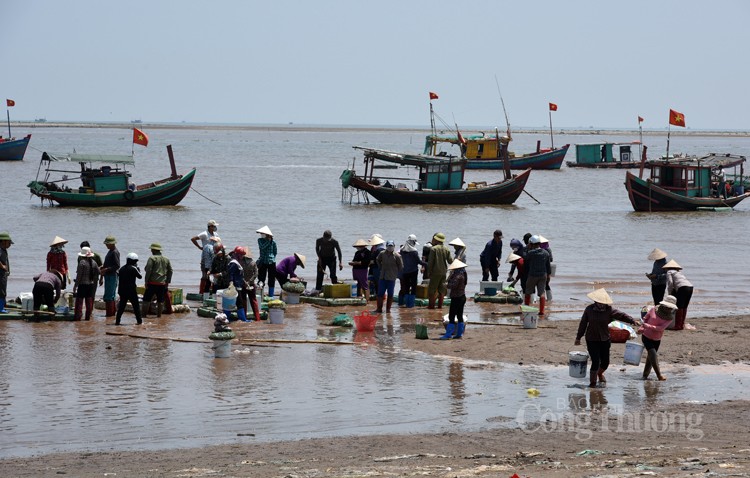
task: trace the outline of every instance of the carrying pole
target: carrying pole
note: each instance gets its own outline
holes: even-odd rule
[[[174,179],[178,177],[172,149],[172,145],[167,145],[167,149],[170,162],[171,170],[171,178]]]

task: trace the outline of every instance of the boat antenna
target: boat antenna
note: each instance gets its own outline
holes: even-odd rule
[[[509,140],[510,142],[511,138],[511,132],[509,120],[503,98],[500,89],[498,80],[496,75],[495,74],[495,79],[496,85],[500,99],[504,114],[506,122],[506,129]]]

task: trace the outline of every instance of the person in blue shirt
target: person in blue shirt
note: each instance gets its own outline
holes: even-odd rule
[[[493,239],[488,241],[480,255],[480,262],[482,269],[482,281],[487,281],[490,276],[493,281],[497,281],[499,273],[499,266],[502,254],[502,240],[503,236],[501,230],[494,230]]]

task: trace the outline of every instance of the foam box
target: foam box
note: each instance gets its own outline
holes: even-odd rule
[[[479,293],[483,295],[486,287],[492,288],[494,288],[498,291],[502,291],[503,287],[503,282],[499,281],[480,281],[480,289]]]
[[[351,286],[348,284],[323,284],[323,293],[325,298],[351,298]]]

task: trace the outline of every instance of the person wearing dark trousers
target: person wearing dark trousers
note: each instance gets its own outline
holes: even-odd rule
[[[466,301],[465,289],[468,279],[466,271],[466,264],[458,259],[455,259],[448,268],[449,272],[449,276],[447,280],[447,287],[449,291],[451,302],[449,308],[449,321],[446,327],[446,331],[444,335],[440,337],[441,340],[450,339],[461,339],[465,330],[465,323],[463,317],[464,308]]]
[[[119,278],[118,285],[119,302],[116,313],[115,325],[121,325],[121,318],[129,301],[131,303],[137,324],[142,324],[141,312],[136,284],[136,280],[142,278],[138,264],[138,255],[132,252],[126,256],[126,264],[119,269],[117,273]]]
[[[7,313],[5,307],[7,296],[7,277],[10,272],[10,267],[7,249],[10,248],[13,242],[8,232],[2,232],[0,235],[0,313]]]
[[[591,359],[590,380],[590,387],[597,387],[597,378],[600,384],[606,384],[604,373],[610,364],[610,354],[611,340],[609,332],[609,323],[616,320],[638,326],[642,325],[640,321],[636,321],[633,317],[612,307],[613,301],[605,289],[600,288],[586,295],[595,302],[585,308],[579,325],[574,345],[581,345],[581,339],[585,334],[587,350]]]
[[[493,239],[487,242],[483,250],[480,254],[480,262],[482,269],[482,281],[486,281],[491,277],[492,281],[497,281],[499,273],[498,269],[502,253],[502,240],[503,236],[501,230],[494,230]]]
[[[317,267],[316,290],[320,291],[323,287],[323,281],[326,268],[330,271],[331,284],[337,284],[336,259],[338,255],[339,270],[343,270],[342,253],[338,241],[332,237],[332,231],[326,230],[321,238],[317,238],[315,247],[318,260]]]
[[[651,273],[646,274],[647,278],[651,281],[651,292],[654,305],[658,305],[664,298],[666,288],[667,274],[663,267],[666,263],[667,254],[663,251],[657,248],[656,248],[648,255],[647,259],[654,261],[653,264]]]
[[[693,286],[691,282],[687,280],[685,276],[682,272],[682,268],[675,260],[671,260],[661,268],[667,272],[667,278],[666,287],[667,293],[676,297],[677,311],[675,315],[675,321],[674,330],[683,330],[685,325],[687,310],[689,304],[693,293]]]
[[[256,231],[260,236],[258,239],[259,255],[256,263],[258,267],[258,282],[261,286],[261,293],[264,286],[268,284],[268,295],[272,298],[274,297],[276,276],[276,265],[277,245],[274,240],[272,232],[268,226],[264,226]]]
[[[152,254],[149,258],[145,267],[145,284],[146,288],[143,296],[142,311],[143,318],[147,317],[152,298],[156,295],[157,305],[157,317],[161,317],[165,299],[167,296],[168,287],[172,279],[173,271],[170,260],[162,254],[162,246],[158,243],[151,243],[150,248]]]

